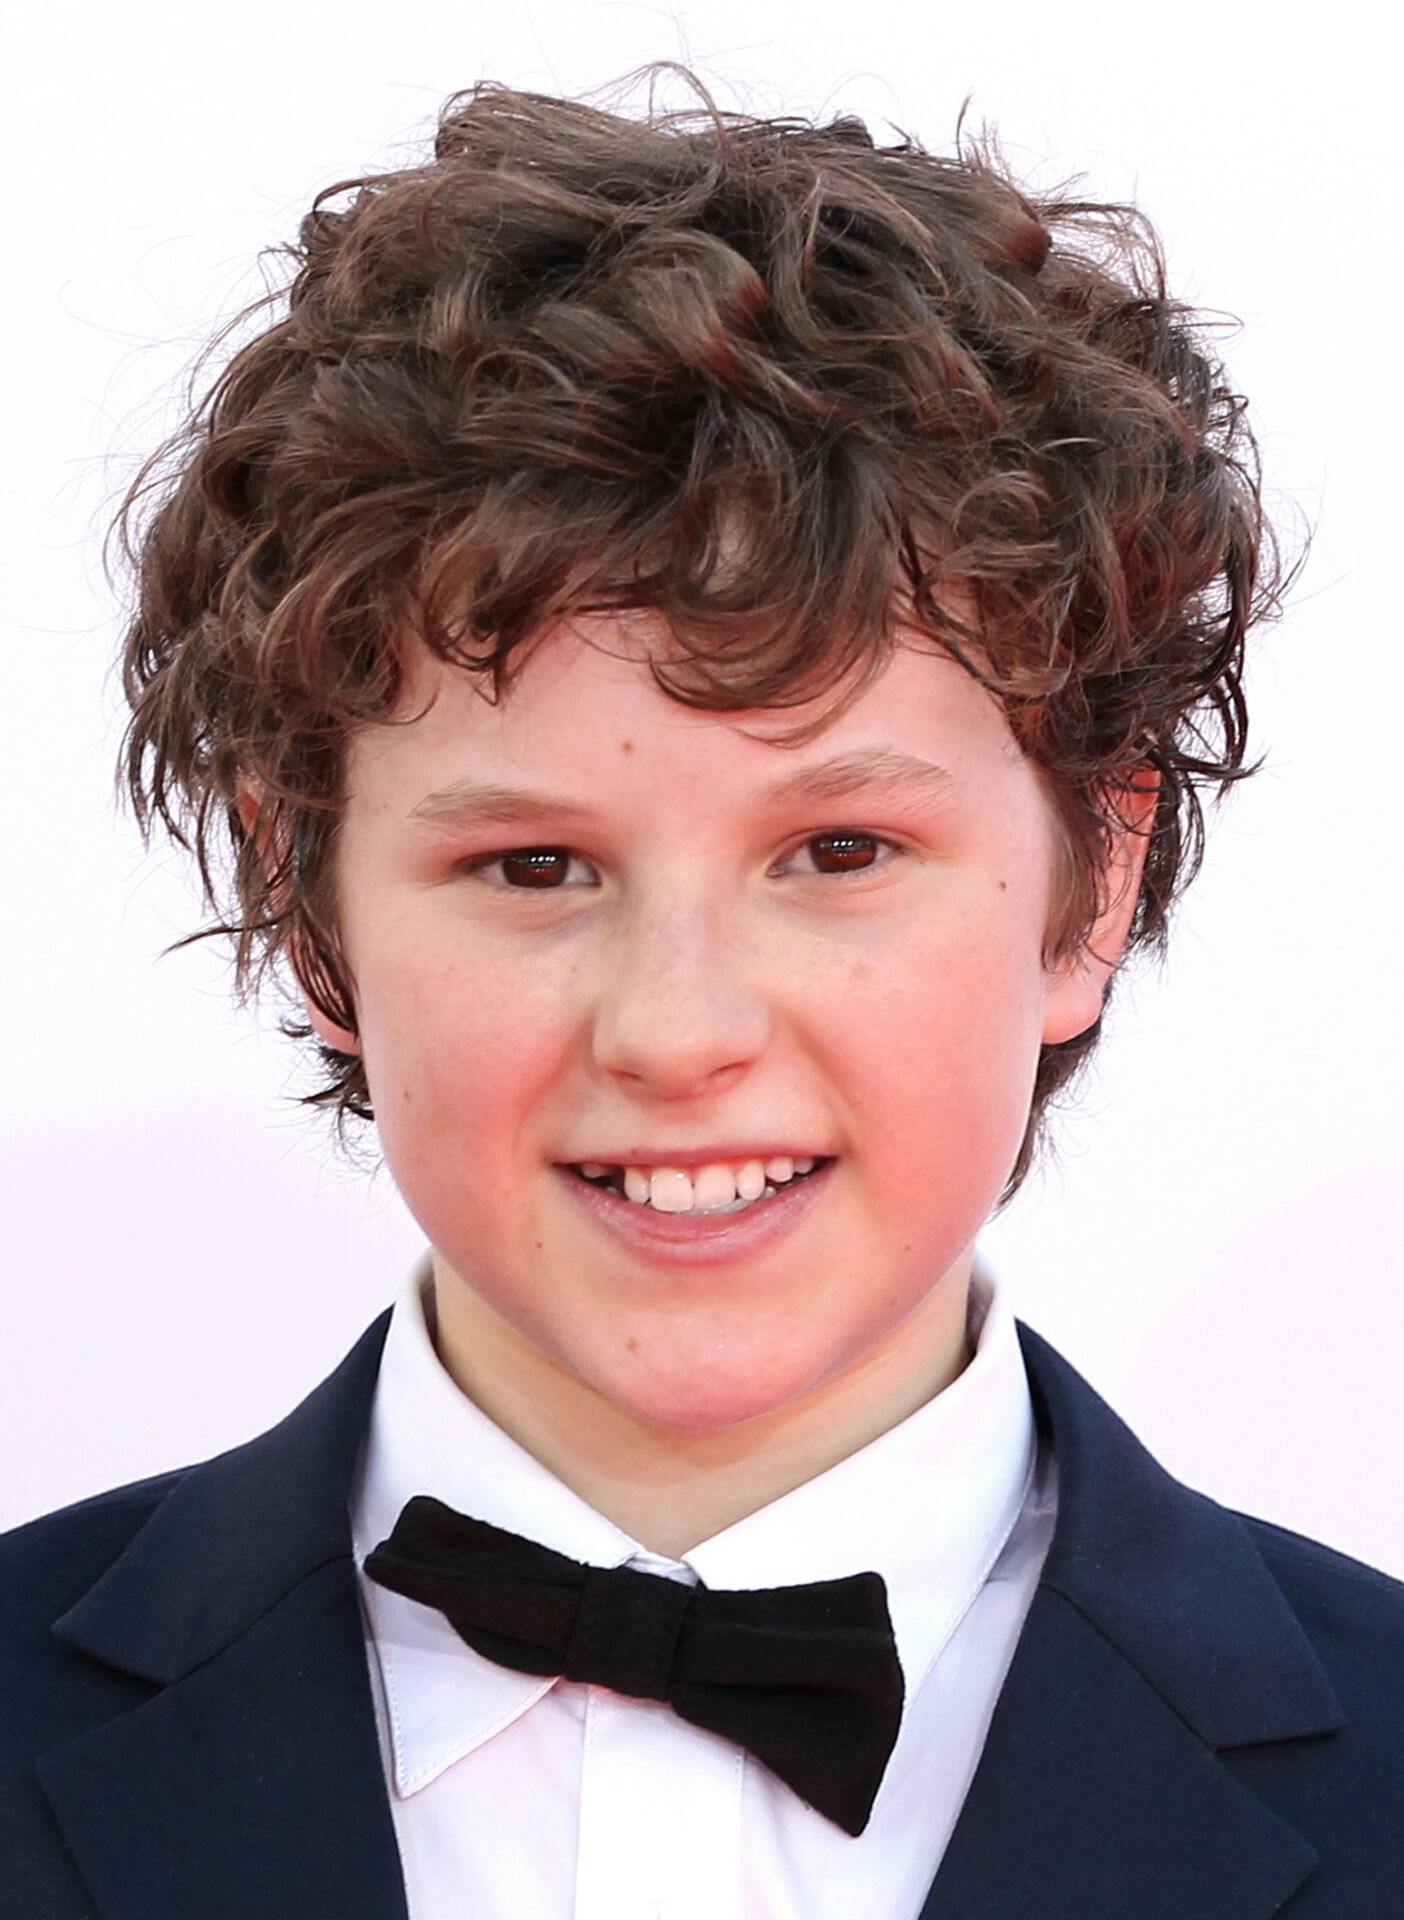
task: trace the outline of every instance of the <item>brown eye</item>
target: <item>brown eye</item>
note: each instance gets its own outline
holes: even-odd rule
[[[831,850],[820,857],[838,862],[835,867],[819,867],[820,874],[829,877],[857,876],[871,872],[890,864],[890,859],[872,859],[872,849],[884,849],[889,856],[900,857],[903,850],[897,843],[885,837],[846,830],[837,830],[813,836],[803,843],[804,848],[825,849]]]
[[[835,850],[833,856],[842,862],[840,871],[855,871],[853,863],[858,862],[857,870],[866,870],[869,863],[863,860],[865,850],[873,848],[879,844],[875,836],[844,832],[826,834],[813,837],[806,845],[813,847],[827,847]]]
[[[508,890],[561,890],[553,884],[567,870],[571,856],[568,849],[543,847],[519,849],[500,854],[485,855],[462,863],[466,872],[475,873],[493,867],[499,867],[508,882]]]
[[[512,871],[530,887],[548,887],[568,862],[569,856],[561,849],[533,849],[504,856],[503,864],[504,872]]]
[[[503,891],[560,891],[573,856],[570,849],[554,847],[529,847],[478,856],[461,863],[461,871],[475,875],[499,868],[502,881],[489,883]],[[827,863],[804,877],[854,878],[881,869],[903,854],[902,846],[886,837],[847,830],[838,830],[810,836],[801,847],[827,850],[817,857]],[[874,850],[885,852],[890,858],[873,859]]]

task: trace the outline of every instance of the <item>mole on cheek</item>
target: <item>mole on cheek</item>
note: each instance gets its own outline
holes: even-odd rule
[[[638,1342],[636,1337],[630,1336],[626,1341],[626,1351],[633,1352],[637,1350]]]

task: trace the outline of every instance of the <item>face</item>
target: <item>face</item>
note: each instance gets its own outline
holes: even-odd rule
[[[1040,1046],[1091,1025],[1135,895],[1093,943],[1103,961],[1052,974],[1041,965],[1054,868],[1053,817],[997,703],[949,658],[904,646],[862,700],[803,749],[781,749],[773,739],[818,709],[701,714],[671,701],[648,676],[649,616],[579,618],[551,634],[497,707],[467,675],[421,656],[402,711],[436,701],[412,726],[371,728],[350,743],[338,879],[360,1034],[314,1019],[324,1038],[363,1055],[384,1153],[395,1182],[433,1246],[441,1327],[478,1323],[545,1392],[561,1385],[653,1427],[712,1433],[838,1392],[869,1369],[896,1383],[929,1361],[934,1320],[962,1318],[973,1241],[1007,1179],[1024,1134]],[[738,1258],[684,1266],[630,1247],[583,1205],[561,1165],[746,1140],[791,1142],[797,1152],[836,1157],[808,1210],[785,1233]],[[411,817],[428,793],[464,779],[561,795],[577,813],[513,823]],[[822,797],[768,798],[768,787],[824,760],[879,751],[943,768],[920,786],[872,785]]]

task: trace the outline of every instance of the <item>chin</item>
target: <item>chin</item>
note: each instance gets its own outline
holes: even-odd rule
[[[719,1433],[779,1411],[805,1392],[807,1382],[788,1379],[725,1378],[699,1379],[696,1367],[683,1370],[677,1383],[655,1374],[647,1381],[595,1382],[596,1390],[619,1409],[647,1426],[683,1433]]]

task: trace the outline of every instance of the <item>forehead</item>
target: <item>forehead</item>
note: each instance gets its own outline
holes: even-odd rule
[[[347,759],[348,806],[434,814],[436,804],[481,783],[524,785],[580,796],[616,794],[644,805],[691,797],[700,806],[789,783],[805,798],[804,777],[838,759],[892,776],[925,764],[941,770],[951,787],[996,788],[1030,775],[998,701],[924,635],[898,633],[898,645],[878,676],[850,708],[801,746],[783,744],[784,736],[833,708],[836,689],[807,704],[712,713],[685,706],[658,687],[649,670],[650,658],[666,667],[670,659],[656,615],[575,616],[533,643],[513,686],[495,703],[484,680],[416,649],[393,721],[357,734]]]

